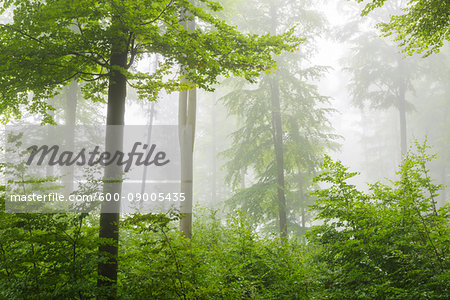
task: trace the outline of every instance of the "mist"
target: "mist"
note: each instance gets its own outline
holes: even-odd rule
[[[0,286],[7,286],[0,297],[82,299],[329,299],[444,299],[449,287],[449,210],[450,158],[450,87],[449,83],[448,3],[433,3],[422,19],[408,1],[363,1],[221,0],[217,3],[205,1],[117,1],[99,4],[61,1],[36,3],[3,1],[0,19],[0,113],[3,124],[2,133],[0,248]],[[98,161],[75,163],[64,157],[81,149],[100,149]],[[149,153],[147,148],[156,149],[164,163],[152,168],[134,163]],[[40,164],[29,169],[23,163],[31,144],[37,149],[44,144]],[[133,147],[125,168],[113,157],[108,164],[101,164],[115,152],[126,158],[128,145],[145,145],[138,160]],[[26,203],[39,195],[68,200],[70,196],[89,200],[76,203]],[[429,43],[411,33],[429,18]],[[52,166],[49,147],[61,148],[58,166]],[[432,33],[442,26],[447,26],[446,34]]]

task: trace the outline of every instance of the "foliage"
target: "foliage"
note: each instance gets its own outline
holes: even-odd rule
[[[411,129],[415,136],[426,136],[435,151],[439,154],[437,158],[431,166],[432,177],[436,178],[440,178],[439,182],[448,186],[450,183],[448,173],[450,169],[450,153],[448,150],[450,147],[450,133],[448,129],[450,125],[450,120],[449,116],[450,108],[450,87],[448,84],[448,77],[450,70],[450,49],[444,47],[439,54],[428,57],[422,69],[422,76],[415,82],[416,92],[413,99],[414,105],[419,113],[412,114],[410,119]],[[443,202],[449,198],[445,190],[440,194],[440,201]]]
[[[339,162],[332,162],[328,156],[324,163],[325,170],[316,180],[329,186],[316,192],[317,202],[314,208],[323,224],[313,227],[308,234],[308,241],[294,237],[285,238],[282,244],[276,234],[262,233],[252,224],[250,216],[240,211],[234,211],[223,221],[215,211],[199,211],[193,225],[195,235],[189,240],[181,236],[177,228],[178,214],[155,214],[123,216],[119,261],[119,299],[337,299],[445,299],[449,291],[449,272],[448,253],[450,249],[449,206],[437,208],[434,200],[441,187],[431,182],[426,165],[432,156],[425,155],[425,146],[419,146],[419,154],[409,154],[398,173],[400,177],[391,187],[380,183],[370,185],[370,193],[361,192],[348,182],[357,173],[351,173]],[[98,242],[96,216],[83,214],[20,214],[4,213],[3,192],[0,219],[0,298],[94,299],[98,292],[96,285],[97,246]]]
[[[344,61],[346,71],[352,75],[349,84],[349,90],[352,97],[353,104],[361,108],[367,106],[377,109],[385,109],[392,107],[399,109],[402,89],[406,92],[414,92],[413,79],[419,76],[419,62],[413,58],[403,58],[397,52],[397,48],[386,41],[377,37],[372,33],[360,33],[351,40],[353,46],[349,56]],[[413,109],[412,105],[406,102],[407,110],[411,111]]]
[[[305,299],[308,292],[304,265],[305,260],[301,243],[295,240],[280,244],[279,239],[272,236],[264,237],[257,236],[244,214],[237,212],[228,218],[225,224],[218,219],[215,212],[205,212],[194,223],[194,235],[189,241],[170,229],[172,225],[166,222],[171,218],[164,217],[142,223],[142,218],[138,217],[138,224],[126,229],[122,246],[125,250],[121,256],[122,294],[129,296],[124,299],[146,298],[161,299],[277,299],[283,298],[296,299]]]
[[[283,1],[283,6],[290,7],[290,11],[276,10],[279,4],[272,0],[245,2],[244,13],[252,22],[246,22],[245,30],[254,31],[259,33],[280,30],[293,22],[298,22],[299,36],[306,36],[307,40],[302,51],[281,54],[277,59],[278,70],[273,74],[266,74],[259,77],[255,85],[250,86],[243,82],[237,82],[233,90],[221,99],[230,114],[236,117],[239,122],[238,127],[232,134],[232,146],[222,153],[229,160],[225,165],[228,172],[228,181],[236,192],[228,202],[232,209],[239,207],[254,218],[255,223],[273,226],[277,217],[277,186],[278,188],[275,134],[273,98],[279,96],[282,133],[283,167],[286,185],[280,188],[284,190],[287,199],[286,203],[289,221],[289,231],[299,226],[299,213],[309,200],[307,196],[311,183],[311,179],[317,167],[324,148],[335,146],[332,140],[336,138],[331,132],[327,118],[332,109],[326,108],[329,99],[319,93],[317,86],[313,83],[321,78],[328,68],[321,66],[311,66],[308,61],[312,55],[314,47],[314,38],[324,30],[325,22],[322,15],[313,9],[309,1]],[[242,186],[246,172],[252,182],[245,187]],[[261,13],[267,11],[271,13]]]
[[[450,41],[450,2],[439,0],[411,0],[403,10],[402,14],[391,16],[390,21],[382,23],[378,25],[382,32],[387,36],[395,34],[395,40],[400,42],[400,46],[404,47],[404,51],[410,55],[414,53],[421,53],[425,52],[425,56],[439,52],[445,41]],[[362,15],[366,15],[376,8],[384,5],[387,0],[371,0],[362,11]],[[355,0],[359,3],[365,0]]]
[[[426,154],[427,146],[417,144],[417,154],[409,152],[398,172],[399,179],[390,186],[378,182],[370,185],[370,192],[364,193],[348,182],[357,173],[351,172],[339,162],[334,162],[327,156],[323,165],[325,171],[315,179],[329,187],[315,192],[318,199],[313,207],[317,213],[317,219],[324,223],[313,227],[308,235],[312,242],[320,249],[315,259],[321,267],[317,280],[322,287],[320,293],[326,299],[446,299],[450,290],[450,267],[449,263],[450,235],[449,221],[450,211],[448,205],[438,208],[435,200],[442,186],[433,184],[428,174],[427,163],[434,157]]]
[[[195,234],[190,241],[179,235],[176,225],[179,215],[135,215],[124,218],[120,244],[119,269],[119,299],[259,299],[276,298],[305,299],[308,291],[304,251],[301,241],[293,239],[282,243],[274,236],[259,237],[244,215],[238,212],[223,223],[212,212],[201,216],[194,224]],[[98,293],[96,282],[96,269],[98,258],[96,251],[98,243],[97,228],[88,215],[44,214],[6,214],[0,214],[0,298],[23,299],[93,299]]]
[[[0,217],[0,299],[82,299],[91,298],[95,295],[96,285],[97,248],[96,233],[97,227],[85,225],[90,222],[87,214],[17,214],[5,213],[1,206]]]
[[[82,87],[85,99],[101,101],[107,91],[110,75],[118,71],[127,78],[128,83],[137,88],[141,97],[154,100],[161,88],[170,91],[189,88],[195,85],[210,90],[219,75],[236,75],[251,79],[263,72],[274,68],[275,62],[271,56],[286,50],[293,51],[302,41],[292,36],[292,30],[277,36],[244,35],[214,16],[221,6],[209,0],[202,0],[196,6],[185,0],[167,1],[70,1],[66,0],[52,1],[1,1],[0,13],[12,8],[14,17],[13,21],[0,24],[0,95],[2,99],[0,111],[4,121],[21,116],[21,108],[44,116],[43,123],[52,121],[47,111],[52,109],[45,100],[60,92],[62,87],[75,79],[86,82]],[[138,72],[134,67],[137,62],[150,53],[160,53],[164,59],[157,71],[152,74]],[[183,27],[184,20],[197,19],[198,27],[193,31]],[[127,59],[119,65],[112,57],[113,53],[124,53]],[[184,85],[180,79],[179,65],[186,66],[184,75],[188,80]]]

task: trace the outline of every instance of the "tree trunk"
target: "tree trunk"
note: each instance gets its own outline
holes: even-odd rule
[[[447,177],[446,168],[445,162],[442,162],[441,169],[441,184],[444,184],[442,185],[447,186],[446,182]],[[446,203],[446,194],[447,188],[444,188],[442,191],[440,197],[441,195],[440,203],[437,205],[442,206]]]
[[[65,127],[66,125],[65,140],[67,149],[73,149],[74,145],[75,130],[76,120],[77,100],[78,96],[78,85],[76,80],[73,80],[69,86],[66,91],[66,107],[64,112],[65,118]],[[63,177],[65,193],[69,194],[73,192],[74,182],[74,166],[68,167],[68,173]]]
[[[216,116],[215,111],[216,107],[215,106],[216,102],[214,98],[214,102],[212,106],[211,115],[212,126],[211,129],[212,132],[211,137],[212,138],[211,145],[211,149],[212,154],[211,158],[212,160],[211,193],[211,204],[216,206],[217,202],[217,151],[216,134],[217,136],[216,129]]]
[[[46,177],[51,177],[55,176],[55,167],[47,164],[46,169]],[[54,127],[52,126],[48,126],[47,129],[47,136],[48,140],[51,140],[54,135]],[[51,110],[47,112],[52,118],[55,122],[54,117],[55,119],[55,111],[53,110]],[[54,106],[54,103],[51,103],[55,100],[53,99],[49,99],[48,104]]]
[[[181,193],[184,194],[185,200],[181,204],[181,210],[183,215],[180,221],[180,228],[183,235],[189,239],[192,235],[192,214],[193,192],[193,151],[195,131],[196,115],[196,89],[194,88],[187,92],[180,92],[179,107],[180,144],[181,158]]]
[[[299,198],[301,206],[301,219],[302,229],[305,229],[306,225],[306,210],[305,212],[306,201],[305,196],[303,190],[303,180],[301,174],[302,167],[301,160],[302,159],[298,154],[296,157],[296,163],[298,171],[298,180],[299,194]],[[297,120],[291,117],[290,121],[290,125],[292,129],[292,133],[294,141],[295,141],[296,147],[301,147],[301,138],[299,133],[300,131]],[[312,166],[310,166],[311,168],[312,170]]]
[[[406,107],[405,92],[405,88],[402,86],[400,89],[399,106],[398,111],[399,109],[400,130],[401,149],[401,153],[402,159],[403,159],[407,152],[407,134],[406,113]]]
[[[191,238],[192,234],[192,215],[193,193],[193,151],[195,135],[197,97],[196,96],[196,88],[193,88],[188,91],[180,92],[179,97],[179,133],[181,157],[181,193],[184,194],[185,200],[181,204],[180,208],[183,215],[180,221],[180,229],[182,234],[187,238]],[[193,30],[195,29],[195,21],[189,21],[184,24],[185,28]],[[186,83],[186,78],[182,80]]]
[[[148,129],[147,134],[147,140],[146,144],[150,146],[153,121],[155,112],[154,110],[155,102],[152,102],[149,115]],[[141,195],[143,195],[145,191],[147,176],[148,167],[144,167],[141,185]],[[158,56],[156,53],[155,57],[154,68],[154,72],[156,72],[158,68]],[[142,206],[143,202],[141,200],[140,204],[140,208],[142,208]],[[147,149],[146,156],[149,150],[149,149]]]
[[[405,156],[407,152],[407,134],[406,111],[406,95],[405,97],[407,85],[405,78],[401,78],[399,88],[398,108],[399,112],[400,130],[400,137],[401,155],[402,161]],[[403,74],[404,66],[404,62],[400,56],[398,59],[398,66],[401,74]]]
[[[146,144],[150,146],[151,140],[152,128],[153,124],[154,114],[154,107],[155,103],[154,101],[151,105],[151,109],[150,110],[148,127],[147,134],[147,139]],[[141,185],[141,194],[142,196],[145,192],[146,183],[148,175],[147,177],[147,175],[148,167],[144,167],[143,170],[142,180]],[[148,154],[149,149],[147,149],[145,156]],[[139,203],[142,204],[142,201]]]
[[[107,125],[105,144],[105,151],[112,153],[123,150],[123,131],[125,107],[126,89],[126,76],[113,67],[126,68],[127,62],[127,54],[126,45],[124,41],[118,38],[113,41],[110,62],[112,67],[110,73],[108,94],[107,115]],[[120,201],[111,201],[109,202],[102,202],[101,208],[99,237],[102,239],[108,239],[108,243],[99,245],[99,255],[104,261],[99,262],[98,267],[98,279],[97,284],[99,288],[100,299],[116,299],[117,295],[117,274],[118,266],[117,262],[118,252]],[[105,167],[103,193],[112,195],[117,194],[121,195],[122,183],[122,167],[112,164]]]
[[[279,215],[279,219],[280,233],[281,237],[286,237],[287,235],[286,201],[284,189],[285,188],[284,177],[284,162],[282,133],[281,112],[279,90],[279,84],[278,79],[276,73],[271,81],[271,93],[272,115],[272,124],[273,128],[272,130],[276,161],[277,185],[277,194]]]
[[[301,202],[301,219],[302,217],[301,223],[302,229],[305,230],[306,226],[306,213],[305,209],[306,205],[306,201],[305,196],[303,190],[302,183],[300,180],[299,185],[299,194]],[[304,230],[303,232],[305,232]]]
[[[278,73],[275,73],[271,80],[271,88],[272,128],[273,139],[276,159],[277,185],[277,193],[279,216],[280,235],[282,238],[287,236],[286,198],[284,190],[285,186],[284,179],[284,164],[282,128],[279,83]],[[272,1],[271,6],[271,33],[276,36],[277,30],[277,6]]]

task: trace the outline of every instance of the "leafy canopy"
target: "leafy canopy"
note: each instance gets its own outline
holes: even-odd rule
[[[386,36],[395,34],[395,40],[400,42],[400,46],[405,47],[403,51],[410,55],[414,53],[423,53],[427,56],[433,53],[437,53],[446,41],[450,41],[450,2],[439,0],[409,0],[407,6],[403,10],[405,14],[397,15],[393,15],[388,23],[380,23],[378,26]],[[375,9],[384,5],[387,0],[371,0],[362,11],[362,15],[366,15]],[[355,0],[359,3],[365,0]]]
[[[21,106],[31,112],[46,116],[43,122],[52,122],[46,111],[52,108],[44,100],[60,92],[61,88],[73,79],[88,82],[82,87],[86,98],[96,101],[103,101],[111,70],[118,70],[126,76],[128,83],[137,88],[141,97],[153,99],[162,88],[171,91],[190,88],[194,85],[210,90],[219,75],[238,75],[250,80],[264,71],[272,69],[276,66],[271,54],[278,54],[285,50],[293,51],[300,43],[300,39],[294,37],[291,30],[282,35],[244,35],[213,15],[222,8],[214,1],[200,0],[196,6],[185,0],[172,0],[146,1],[142,0],[80,1],[59,0],[39,1],[18,0],[14,1],[1,1],[0,12],[12,12],[13,20],[0,24],[0,95],[2,99],[0,110],[4,121],[12,117],[21,117]],[[160,53],[164,58],[157,71],[152,74],[140,72],[134,67],[150,53]],[[126,51],[127,56],[126,66],[120,67],[111,62],[112,44],[115,48],[114,52]],[[198,26],[194,31],[186,27],[186,21],[195,19]],[[186,66],[183,76],[188,80],[182,84],[178,65]]]

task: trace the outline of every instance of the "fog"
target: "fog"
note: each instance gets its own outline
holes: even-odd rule
[[[286,75],[299,80],[296,84],[306,84],[313,94],[301,95],[295,90],[281,91],[301,101],[303,97],[310,97],[310,103],[295,112],[289,111],[295,103],[283,106],[283,94],[280,99],[287,118],[304,113],[306,119],[298,121],[300,129],[308,131],[308,125],[301,123],[310,118],[314,118],[312,110],[320,111],[321,118],[315,126],[322,136],[304,135],[305,149],[301,143],[294,145],[301,154],[297,158],[310,165],[305,172],[304,193],[306,198],[313,189],[311,183],[312,177],[320,172],[320,162],[325,153],[361,174],[351,181],[364,191],[369,183],[393,180],[402,158],[400,124],[395,89],[396,80],[405,82],[407,148],[413,146],[416,141],[422,142],[427,139],[430,153],[437,153],[437,159],[432,163],[431,175],[437,183],[448,185],[448,122],[449,90],[446,85],[448,78],[448,44],[444,45],[439,53],[423,59],[419,54],[410,56],[400,52],[401,48],[389,37],[382,37],[375,24],[385,21],[403,5],[402,1],[392,2],[364,17],[359,14],[364,6],[348,1],[304,1],[295,5],[280,1],[276,16],[278,27],[269,26],[273,4],[262,2],[254,7],[257,1],[235,2],[224,1],[224,11],[218,14],[243,32],[261,34],[285,31],[296,25],[296,35],[307,38],[297,53],[283,54],[277,58],[281,72],[288,70]],[[238,148],[238,139],[234,143],[232,134],[245,127],[245,120],[250,116],[238,113],[232,106],[246,105],[245,94],[238,92],[257,90],[265,78],[260,76],[253,85],[242,79],[220,77],[212,92],[199,90],[197,94],[197,124],[194,149],[194,203],[199,207],[205,206],[220,210],[233,209],[233,205],[240,207],[243,203],[227,205],[240,189],[254,186],[261,182],[262,166],[255,162],[240,162],[234,155],[243,154],[229,149]],[[125,120],[126,125],[178,125],[178,92],[167,93],[162,91],[155,102],[140,100],[132,87],[128,87]],[[78,95],[77,124],[105,124],[106,104],[99,103],[91,104]],[[138,71],[152,73],[165,59],[160,55],[152,54],[143,57],[133,68]],[[51,101],[56,108],[55,117],[57,122],[64,123],[64,106],[61,97]],[[23,119],[9,123],[39,123],[39,118],[24,112]],[[242,99],[226,102],[226,98],[234,93]],[[8,10],[2,15],[5,21],[12,16]],[[266,156],[275,150],[269,144]],[[441,204],[446,201],[444,192],[440,197]],[[269,96],[260,94],[260,102]],[[237,171],[230,168],[234,161]],[[287,176],[293,169],[285,171]],[[312,151],[311,143],[315,144]]]
[[[0,1],[0,118],[2,122],[0,176],[0,299],[413,299],[446,299],[449,288],[449,246],[450,122],[450,46],[448,42],[449,1],[366,0],[202,0],[18,1]]]

